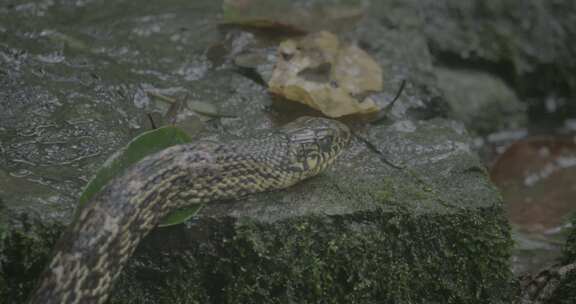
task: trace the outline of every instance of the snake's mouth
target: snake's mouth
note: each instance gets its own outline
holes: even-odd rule
[[[334,120],[332,120],[332,124],[337,128],[337,138],[340,138],[342,147],[340,148],[343,149],[350,143],[351,137],[352,136],[351,131],[348,126],[341,122]]]

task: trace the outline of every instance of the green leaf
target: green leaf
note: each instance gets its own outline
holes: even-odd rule
[[[159,223],[158,227],[165,227],[175,225],[182,223],[186,221],[198,213],[204,206],[200,204],[188,208],[184,208],[176,210],[171,212]]]
[[[104,164],[89,183],[80,197],[77,210],[77,214],[80,209],[113,178],[121,174],[129,167],[147,156],[160,151],[174,145],[183,144],[188,143],[192,141],[188,134],[176,127],[172,126],[166,126],[157,129],[145,132],[135,138],[124,147],[112,155]],[[179,224],[185,221],[196,214],[201,209],[201,205],[173,211],[164,218],[159,225],[161,227]]]

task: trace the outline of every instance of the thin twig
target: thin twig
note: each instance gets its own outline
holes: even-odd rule
[[[381,110],[376,119],[370,122],[372,124],[377,124],[383,120],[387,117],[396,101],[398,100],[402,93],[404,89],[406,84],[406,80],[402,80],[402,81],[399,88],[396,93],[396,94],[391,103],[386,106]]]
[[[405,167],[394,164],[386,159],[383,153],[372,143],[370,141],[354,132],[352,132],[353,135],[363,143],[365,144],[368,149],[375,153],[379,155],[380,160],[386,164],[394,168],[399,170],[404,169],[404,168]]]
[[[168,103],[173,104],[177,102],[177,100],[173,98],[167,96],[154,92],[150,91],[146,91],[147,94],[151,97],[157,98]]]
[[[151,124],[152,129],[157,129],[157,127],[151,114],[149,113],[146,114]]]

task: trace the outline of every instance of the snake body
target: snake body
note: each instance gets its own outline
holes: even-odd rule
[[[131,167],[122,175],[114,179],[87,203],[56,245],[53,258],[40,278],[38,286],[32,294],[30,304],[105,303],[108,298],[112,284],[142,238],[172,210],[190,205],[237,198],[253,193],[285,188],[319,173],[333,162],[350,140],[350,132],[346,126],[337,121],[321,118],[303,117],[278,129],[247,139],[223,143],[211,141],[201,141],[191,144],[174,146],[145,158]]]

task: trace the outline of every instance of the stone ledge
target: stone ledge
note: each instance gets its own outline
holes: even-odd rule
[[[467,138],[455,124],[441,119],[428,122],[406,122],[371,128],[366,136],[393,161],[405,163],[407,167],[401,170],[392,168],[381,162],[378,155],[357,142],[328,173],[284,191],[256,195],[241,201],[213,204],[205,207],[199,218],[187,224],[155,230],[141,245],[117,285],[113,303],[174,303],[178,302],[243,303],[509,303],[511,274],[509,264],[511,242],[500,199],[475,156],[467,148]]]

